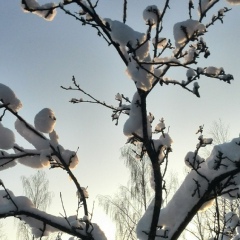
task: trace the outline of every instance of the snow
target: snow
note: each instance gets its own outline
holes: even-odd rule
[[[0,98],[3,103],[8,105],[8,107],[12,110],[16,112],[20,109],[21,109],[22,105],[21,101],[17,98],[14,92],[7,86],[1,83],[0,84]]]
[[[146,62],[150,62],[151,60],[149,52],[149,41],[145,41],[147,36],[143,33],[137,32],[127,25],[123,23],[118,21],[114,21],[110,19],[104,19],[103,22],[110,27],[111,31],[109,32],[111,36],[113,41],[119,44],[122,52],[125,56],[129,60],[126,72],[129,77],[133,80],[137,88],[147,91],[151,89],[154,78],[152,74],[154,70],[153,66],[149,64],[142,64],[140,68],[139,64],[133,59],[136,58],[140,61]],[[128,48],[132,51],[135,53],[129,54],[128,52]]]
[[[184,57],[184,64],[187,64],[193,62],[194,58],[195,59],[197,52],[197,51],[194,47],[190,47],[188,51],[187,51],[185,56]]]
[[[232,142],[215,146],[210,156],[205,160],[195,152],[188,152],[185,158],[185,164],[192,169],[174,196],[166,207],[162,209],[159,221],[159,228],[156,233],[171,239],[171,235],[197,204],[208,189],[210,183],[222,174],[230,172],[238,167],[240,156],[240,139],[236,138]],[[50,155],[58,162],[64,162],[71,168],[75,168],[79,161],[76,152],[63,148],[59,143],[58,135],[54,129],[56,118],[52,110],[44,107],[36,116],[34,120],[34,127],[19,119],[15,123],[15,128],[19,134],[34,146],[35,150],[30,150],[15,148],[15,155],[18,159],[8,163],[9,154],[4,151],[0,151],[2,170],[16,165],[17,161],[22,164],[34,168],[48,167],[50,164],[49,159]],[[138,32],[122,22],[104,18],[103,23],[110,27],[109,33],[113,41],[119,44],[120,49],[128,61],[126,73],[134,82],[138,90],[149,91],[152,87],[154,79],[153,73],[162,78],[162,70],[156,69],[149,63],[153,61],[149,52],[150,45],[145,33]],[[28,198],[21,196],[15,197],[13,193],[9,191],[11,199],[6,198],[6,190],[0,190],[0,214],[22,210],[46,219],[55,223],[84,234],[86,233],[86,223],[90,221],[87,215],[80,219],[75,215],[66,218],[53,216],[38,210]],[[190,19],[175,24],[173,29],[175,42],[177,50],[183,46],[190,40],[195,40],[206,31],[205,25],[195,20]],[[123,132],[128,137],[135,135],[143,138],[142,125],[141,98],[137,90],[133,97],[129,112],[129,117],[124,125]],[[26,0],[22,2],[22,7],[25,12],[31,12],[50,21],[56,16],[56,4],[52,3],[41,5],[35,0]],[[153,140],[155,150],[159,152],[159,165],[164,160],[164,150],[171,147],[172,140],[168,133],[163,133],[165,126],[162,118],[155,128],[155,132],[162,133],[159,138]],[[0,83],[0,100],[14,111],[18,111],[23,105],[11,89]],[[25,216],[19,216],[30,226],[35,237],[47,236],[51,232],[59,231],[48,224],[44,233],[42,233],[43,223],[39,220]],[[147,235],[143,231],[148,232],[151,223],[154,200],[153,199],[147,210],[138,224],[137,229],[138,238],[142,240],[147,239]],[[225,78],[223,69],[211,66],[204,69],[199,68],[196,70],[189,68],[186,73],[189,82],[198,73],[203,73],[208,76]],[[0,124],[0,134],[4,140],[0,140],[0,148],[6,150],[13,148],[15,143],[15,137],[12,131]],[[151,5],[144,10],[143,17],[146,23],[154,25],[158,23],[161,14],[156,5]],[[230,199],[239,195],[240,173],[233,178],[235,189],[228,186],[224,190],[232,190],[230,194],[226,194],[226,198]],[[234,229],[240,220],[233,211],[225,215],[226,228]],[[153,59],[160,64],[177,65],[181,62],[175,56],[169,57],[160,57]],[[184,55],[184,64],[190,64],[195,58],[197,51],[193,44]],[[107,238],[96,223],[91,223],[93,238],[103,240]],[[161,49],[166,47],[168,43],[167,38],[159,38],[156,44],[156,38],[152,38],[152,43]],[[213,0],[202,0],[199,11],[203,12],[211,6]],[[151,127],[152,117],[147,117],[148,138],[152,138],[152,131]],[[202,204],[200,211],[207,210],[215,200],[210,200]],[[196,81],[193,85],[193,92],[198,96],[199,85]],[[200,138],[202,145],[211,144],[211,139]],[[226,0],[232,4],[240,4],[240,0]],[[114,98],[122,102],[122,95],[118,93]],[[86,188],[82,188],[84,196],[89,197]],[[42,133],[49,133],[49,141]],[[53,156],[54,148],[59,157]],[[167,82],[168,78],[164,76],[163,80]],[[89,21],[89,13],[85,17]],[[222,239],[230,239],[226,235]],[[27,155],[22,157],[22,152]],[[17,209],[13,202],[17,205]]]
[[[40,156],[29,156],[25,157],[22,157],[18,159],[18,162],[25,166],[37,169],[40,169],[44,167],[45,165],[46,167],[46,164],[41,162],[40,160]]]
[[[176,23],[173,30],[175,42],[176,47],[179,48],[185,44],[189,39],[193,39],[202,34],[205,33],[206,29],[205,26],[196,20],[190,19],[187,20],[182,22],[180,22]]]
[[[35,128],[39,131],[45,133],[51,133],[53,130],[56,122],[56,118],[53,111],[52,110],[48,108],[44,108],[37,114],[36,115],[34,121]]]
[[[85,187],[81,187],[84,197],[87,198],[89,197],[89,194],[86,188]],[[77,195],[80,200],[82,197],[79,191],[77,191]]]
[[[209,184],[222,174],[230,172],[237,168],[236,163],[239,163],[240,155],[240,138],[234,138],[231,142],[222,144],[215,146],[210,156],[206,160],[205,162],[201,163],[200,167],[197,172],[193,170],[188,174],[183,182],[165,208],[162,209],[158,225],[161,226],[169,228],[168,237],[171,240],[171,234],[175,232],[183,221],[187,216],[193,207],[194,207],[198,204],[201,198],[208,188]],[[143,231],[148,231],[150,225],[151,219],[151,214],[153,209],[154,203],[154,199],[150,204],[147,210],[142,217],[139,222],[137,228],[137,235],[139,239],[143,240],[147,239],[147,235]],[[202,210],[206,208],[211,206],[211,202],[202,204]],[[234,217],[229,226],[233,226],[237,221]],[[186,158],[193,158],[194,153],[189,153]],[[219,159],[219,152],[223,153]],[[238,185],[239,178],[236,179]],[[222,160],[219,165],[220,158]]]
[[[14,159],[8,158],[11,156],[9,156],[10,154],[8,152],[4,151],[0,151],[0,171],[13,167],[17,164],[17,161]]]
[[[43,18],[48,21],[52,21],[55,17],[57,12],[55,7],[57,6],[53,3],[49,3],[42,5],[41,5],[35,0],[24,0],[24,3],[22,0],[22,8],[24,12],[29,12],[29,8],[31,11],[31,12]]]
[[[171,138],[168,133],[163,133],[165,134],[160,135],[159,139],[153,139],[153,141],[154,147],[156,151],[159,151],[158,160],[159,158],[159,163],[162,163],[165,157],[165,155],[164,151],[169,148],[171,148],[171,143],[172,145],[173,141]]]
[[[145,39],[145,34],[143,33],[137,32],[127,25],[119,21],[115,20],[108,19],[104,19],[105,24],[107,24],[109,25],[111,30],[110,33],[111,36],[113,40],[114,41],[120,44],[120,46],[124,48],[125,47],[129,44],[134,48],[138,46],[138,44],[143,42]]]
[[[194,82],[193,89],[193,93],[198,97],[200,97],[198,90],[200,87],[198,83],[199,82]]]
[[[201,3],[200,7],[198,9],[199,13],[203,13],[204,12],[211,6],[214,1],[212,0],[203,0],[199,3]]]
[[[240,234],[237,234],[236,236],[231,239],[233,240],[240,240]]]
[[[125,123],[123,128],[123,132],[125,136],[130,137],[132,137],[134,133],[135,134],[141,137],[143,137],[142,126],[142,115],[140,106],[141,102],[141,99],[138,93],[139,92],[136,92],[133,97],[130,110],[129,117]],[[151,134],[151,125],[148,120],[148,135],[150,138]]]
[[[45,149],[40,152],[40,156],[39,160],[42,166],[45,167],[49,167],[50,165],[49,158],[51,155],[51,150],[49,149]]]
[[[51,233],[60,231],[54,226],[58,225],[61,226],[70,231],[72,231],[72,228],[75,228],[75,231],[80,233],[86,236],[86,225],[85,223],[86,219],[77,219],[77,215],[69,216],[66,221],[66,217],[61,217],[52,215],[40,210],[36,209],[34,205],[30,199],[24,196],[15,196],[11,191],[7,189],[8,193],[4,190],[0,190],[0,214],[4,215],[7,217],[10,212],[10,217],[14,213],[22,220],[31,227],[33,235],[37,238],[43,236],[47,236]],[[87,231],[91,231],[92,236],[99,240],[107,240],[107,239],[104,233],[96,223],[90,223],[90,229]],[[47,224],[43,227],[46,222],[47,223],[55,225],[53,226]],[[22,210],[23,214],[19,214]],[[41,221],[44,220],[45,223]],[[8,195],[9,197],[5,197]]]
[[[68,150],[62,150],[61,153],[61,155],[66,164],[72,169],[74,169],[77,165],[79,162],[78,156],[77,156],[76,152]]]
[[[59,137],[56,131],[54,130],[50,132],[49,135],[51,146],[52,144],[55,148],[59,143],[58,144]]]
[[[205,72],[206,75],[214,76],[218,76],[224,73],[224,71],[222,67],[221,68],[213,67],[215,66],[210,66],[206,68],[204,72]]]
[[[154,74],[156,77],[160,77],[163,71],[162,69],[156,68],[154,70]]]
[[[164,63],[173,63],[172,65],[174,65],[174,63],[181,63],[180,62],[180,61],[174,57],[172,56],[170,57],[158,57],[154,58],[154,62],[161,64]]]
[[[34,127],[28,124],[29,125],[27,125],[23,122],[18,119],[17,119],[15,123],[15,128],[20,135],[24,138],[38,150],[48,149],[50,145],[48,140],[44,137],[40,137],[41,135],[40,133],[40,136],[30,129],[34,129]]]
[[[236,138],[231,141],[231,142],[218,145],[214,146],[210,156],[208,157],[207,162],[209,168],[212,169],[219,170],[217,169],[225,170],[231,166],[235,166],[235,163],[239,161],[240,152],[240,148],[238,144],[239,140],[240,139]]]
[[[160,48],[161,49],[166,47],[168,43],[168,40],[165,38],[158,38],[158,41],[157,48]],[[155,47],[156,42],[156,38],[154,37],[152,40],[152,43]]]
[[[123,131],[124,133],[127,137],[131,137],[133,134],[134,133],[140,135],[138,136],[142,136],[142,121],[140,103],[141,105],[141,100],[139,95],[138,92],[136,92],[133,97],[129,114],[129,118],[127,120],[124,125]]]
[[[13,148],[15,141],[15,136],[12,130],[9,129],[4,127],[1,122],[0,125],[0,137],[1,135],[0,142],[0,149],[8,150],[12,148]]]
[[[225,214],[224,220],[225,218],[225,228],[227,228],[234,229],[237,225],[239,221],[239,219],[236,213],[232,212],[227,212],[229,213]]]
[[[187,78],[191,80],[195,75],[196,77],[196,72],[191,68],[189,68],[186,73]]]
[[[161,14],[157,6],[155,5],[151,5],[147,7],[146,8],[143,12],[143,19],[145,20],[146,24],[150,24],[154,26],[155,25],[159,22],[159,17],[160,19]]]
[[[104,233],[101,229],[98,224],[94,223],[92,223],[93,228],[92,237],[93,235],[94,239],[103,240],[107,240],[107,239]]]
[[[116,100],[121,101],[122,101],[122,95],[119,93],[117,93],[115,97]]]
[[[239,5],[240,4],[240,0],[226,0],[227,2],[233,5]]]
[[[198,155],[197,156],[196,152],[188,152],[184,159],[185,161],[186,166],[190,167],[192,169],[198,169],[198,168],[202,166],[200,166],[205,160]]]
[[[147,91],[151,89],[154,78],[152,74],[150,74],[154,72],[154,69],[152,65],[148,64],[142,64],[143,68],[139,68],[138,64],[134,61],[131,61],[128,65],[128,67],[126,71],[127,75],[133,80],[137,88],[142,90]],[[150,57],[146,57],[143,61],[150,62]]]
[[[156,125],[155,130],[157,132],[161,132],[165,129],[165,125],[164,120],[162,117],[159,121],[160,122]]]

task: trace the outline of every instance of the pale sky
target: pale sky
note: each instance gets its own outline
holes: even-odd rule
[[[56,130],[60,138],[60,142],[64,147],[74,151],[79,147],[78,153],[80,160],[79,165],[75,172],[82,186],[88,186],[90,197],[89,210],[96,196],[100,194],[113,194],[120,184],[125,184],[128,178],[128,172],[120,158],[120,149],[126,141],[126,137],[122,133],[122,127],[126,119],[122,118],[116,127],[111,120],[111,111],[100,106],[83,104],[73,105],[68,102],[73,97],[79,98],[84,96],[77,92],[65,92],[60,86],[70,86],[72,74],[80,84],[82,88],[96,97],[111,104],[115,104],[115,94],[119,92],[131,99],[135,89],[134,83],[125,75],[125,66],[113,48],[108,46],[104,40],[97,36],[96,31],[89,27],[84,27],[81,23],[59,11],[56,17],[52,22],[48,22],[34,15],[23,13],[20,7],[20,1],[0,1],[0,73],[1,83],[8,85],[22,101],[24,108],[18,113],[32,124],[35,114],[43,108],[47,107],[52,108],[57,118]],[[240,132],[239,123],[240,115],[239,111],[240,101],[239,95],[240,83],[239,79],[240,75],[239,60],[240,52],[239,43],[240,35],[239,26],[240,20],[239,7],[233,7],[233,11],[226,13],[223,26],[219,21],[211,28],[204,38],[208,45],[211,55],[207,60],[199,59],[199,65],[203,67],[212,66],[223,67],[227,73],[233,74],[235,78],[231,85],[212,79],[202,78],[199,82],[201,99],[196,97],[177,86],[169,86],[157,87],[150,96],[148,104],[150,112],[154,114],[157,122],[162,116],[167,126],[170,126],[170,134],[174,142],[173,147],[173,152],[170,157],[170,170],[182,174],[184,166],[184,157],[187,151],[194,151],[197,140],[195,133],[199,125],[205,124],[206,134],[213,121],[221,118],[225,123],[230,125],[230,137],[238,136]],[[77,201],[74,186],[65,173],[58,170],[46,170],[49,176],[50,186],[55,195],[52,206],[51,211],[57,214],[62,211],[60,204],[59,192],[62,192],[68,214],[74,214]],[[169,38],[174,42],[172,31],[174,22],[188,20],[187,7],[188,1],[172,0],[170,4],[171,8],[165,18],[163,36]],[[142,18],[142,12],[147,5],[154,4],[159,5],[159,1],[133,0],[129,2],[127,23],[137,31],[145,32],[147,28]],[[19,165],[14,168],[0,173],[0,177],[8,188],[18,195],[22,194],[20,175],[31,175],[36,171]],[[100,0],[99,7],[99,16],[122,20],[122,1]],[[8,116],[3,119],[3,124],[12,129],[15,119]],[[178,70],[172,72],[172,78],[183,79],[185,74]],[[17,144],[29,147],[19,136]],[[229,6],[222,0],[220,6]]]

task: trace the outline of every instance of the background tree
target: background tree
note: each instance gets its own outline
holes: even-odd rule
[[[151,167],[149,159],[141,155],[142,153],[140,146],[136,146],[126,145],[122,150],[122,156],[124,160],[126,166],[130,172],[130,178],[127,186],[120,186],[118,191],[113,197],[100,195],[98,198],[100,206],[102,206],[105,211],[112,219],[115,223],[116,229],[116,239],[122,240],[131,239],[137,239],[136,232],[136,227],[138,222],[142,215],[146,210],[152,195],[153,191],[149,180],[151,173]]]
[[[124,160],[126,166],[130,172],[130,178],[127,186],[120,186],[118,191],[113,197],[109,196],[102,195],[98,197],[99,203],[105,211],[112,219],[115,223],[116,229],[116,239],[122,240],[126,239],[130,239],[132,240],[137,239],[136,232],[137,224],[141,217],[144,212],[145,212],[150,201],[152,199],[153,189],[151,185],[155,185],[150,181],[153,181],[151,167],[151,163],[147,156],[143,155],[142,146],[140,145],[130,145],[126,144],[122,149],[122,156]],[[166,205],[169,199],[173,194],[176,190],[178,185],[178,180],[176,176],[172,173],[170,173],[166,180],[165,192],[164,197],[164,205]]]
[[[50,206],[53,195],[49,190],[49,181],[45,172],[41,170],[40,169],[37,173],[29,177],[24,176],[23,175],[21,179],[25,196],[29,198],[37,209],[44,211],[46,211]],[[34,235],[32,234],[31,230],[28,225],[21,221],[19,221],[18,224],[18,229],[16,237],[20,240],[30,240],[35,239]],[[44,239],[50,239],[50,237],[48,237]],[[54,239],[56,238],[55,236]]]
[[[126,72],[133,81],[135,88],[131,101],[122,94],[117,94],[116,99],[118,103],[116,107],[99,100],[82,89],[73,76],[73,86],[64,89],[78,92],[87,96],[90,100],[85,100],[81,98],[72,98],[71,103],[96,103],[113,110],[112,119],[118,123],[119,117],[124,114],[128,117],[123,128],[123,132],[129,144],[141,144],[141,156],[147,156],[151,163],[154,192],[154,196],[138,223],[136,228],[137,236],[140,240],[167,239],[177,240],[188,224],[198,211],[208,206],[220,196],[233,198],[237,195],[239,183],[240,138],[235,138],[231,142],[214,147],[212,152],[206,162],[199,156],[199,152],[202,147],[212,143],[212,139],[206,138],[202,135],[202,128],[199,129],[199,141],[196,150],[187,153],[185,160],[191,170],[169,202],[164,206],[163,201],[168,160],[168,156],[172,149],[172,140],[162,118],[158,123],[154,122],[154,116],[150,114],[147,105],[149,96],[155,88],[168,85],[179,86],[195,96],[200,98],[199,79],[203,77],[217,79],[226,83],[231,83],[233,76],[225,71],[222,67],[198,65],[197,58],[206,58],[210,55],[210,51],[204,38],[218,20],[222,22],[225,14],[231,10],[227,7],[215,10],[218,0],[207,1],[201,0],[195,4],[190,0],[186,5],[188,11],[186,20],[175,24],[173,28],[174,45],[170,38],[162,38],[163,21],[170,6],[169,0],[162,3],[161,10],[155,5],[147,6],[143,13],[146,29],[145,33],[138,32],[122,22],[100,17],[97,11],[99,2],[77,0],[61,2],[57,5],[52,3],[41,5],[33,0],[22,0],[23,11],[33,13],[50,21],[55,17],[57,9],[63,10],[66,14],[74,18],[83,25],[91,26],[109,45],[113,47],[127,68]],[[1,182],[0,200],[1,208],[0,217],[18,216],[30,226],[35,237],[44,237],[51,232],[62,231],[84,240],[90,240],[95,239],[102,240],[106,238],[97,225],[91,221],[87,203],[88,194],[85,188],[80,185],[72,170],[78,163],[78,158],[76,152],[65,149],[59,142],[59,138],[54,129],[56,118],[52,110],[47,108],[41,110],[35,117],[34,126],[28,123],[18,112],[22,105],[20,101],[11,89],[0,84],[2,119],[8,114],[16,118],[15,127],[18,133],[33,145],[33,149],[26,149],[18,145],[15,140],[13,131],[1,125],[0,130],[0,136],[5,136],[0,139],[1,157],[1,165],[2,169],[15,166],[20,163],[33,168],[49,167],[62,169],[70,176],[77,190],[78,202],[75,215],[68,216],[63,206],[64,215],[60,217],[51,215],[37,209],[29,198],[21,196],[17,197]],[[224,213],[224,218],[230,220],[225,222],[223,234],[225,238],[238,237],[237,226],[239,219],[237,213],[233,212]],[[183,72],[183,77],[179,75],[179,79],[171,79],[169,74],[173,68]],[[217,12],[209,21],[207,17],[212,11]],[[231,3],[240,4],[239,0],[227,0]],[[72,11],[73,2],[78,10]]]
[[[213,140],[213,141],[212,145],[206,146],[206,147],[202,149],[201,153],[203,156],[204,157],[208,157],[210,154],[213,147],[213,146],[221,144],[227,142],[231,141],[230,140],[229,125],[225,125],[227,124],[223,122],[222,119],[218,119],[218,120],[213,122],[208,132],[207,133]]]

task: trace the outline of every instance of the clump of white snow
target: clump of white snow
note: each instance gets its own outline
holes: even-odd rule
[[[182,22],[179,22],[174,25],[174,30],[173,28],[175,43],[176,47],[179,48],[185,44],[189,39],[193,40],[194,39],[200,35],[204,34],[206,30],[205,26],[203,24],[196,20],[190,19],[187,20]]]
[[[158,38],[157,48],[158,48],[162,49],[166,47],[168,43],[168,40],[165,38]],[[155,47],[156,43],[156,39],[155,36],[152,40],[152,43]]]
[[[188,152],[185,157],[184,161],[185,161],[186,166],[190,167],[192,169],[198,169],[203,162],[205,162],[205,160],[198,155],[197,156],[196,152]]]
[[[240,141],[240,139],[238,138],[236,138],[231,141],[232,142],[225,143],[218,145],[214,146],[214,147],[210,155],[206,160],[207,163],[209,168],[211,169],[220,170],[225,170],[229,168],[231,166],[235,166],[236,163],[239,162],[240,150],[240,146],[238,145]]]
[[[107,236],[106,238],[105,234],[101,229],[98,224],[94,223],[91,223],[93,228],[92,235],[94,239],[103,240],[107,240]]]
[[[122,101],[122,95],[119,93],[118,92],[115,96],[115,100],[120,101]]]
[[[17,159],[19,163],[25,165],[25,166],[37,169],[40,169],[47,165],[43,165],[40,159],[40,155],[31,155],[31,153],[29,153],[29,156],[21,157],[20,157]],[[15,150],[16,153],[20,153],[19,151]]]
[[[145,20],[146,24],[150,24],[154,26],[155,25],[157,24],[161,15],[160,11],[156,5],[151,5],[147,7],[146,8],[143,12],[143,19]]]
[[[0,158],[1,156],[0,165],[0,171],[4,170],[8,168],[14,167],[17,163],[15,159],[9,159],[8,156],[9,158],[9,153],[5,151],[0,151]],[[4,158],[5,157],[7,158]]]
[[[48,21],[52,21],[56,15],[57,11],[56,10],[56,4],[52,3],[47,3],[43,5],[41,5],[35,0],[25,0],[24,4],[23,2],[22,4],[22,8],[24,12],[31,12],[43,18]]]
[[[154,71],[153,65],[149,64],[142,64],[142,67],[139,67],[137,63],[133,60],[130,63],[129,61],[128,67],[126,71],[127,75],[133,80],[137,88],[142,90],[147,91],[151,89],[154,78],[153,74],[152,74]],[[149,56],[145,58],[144,61],[149,62],[151,61],[150,56]]]
[[[63,150],[61,153],[61,155],[63,159],[71,169],[75,168],[79,162],[78,157],[76,153],[76,152],[68,150]]]
[[[239,188],[239,184],[237,185],[231,184],[231,185],[223,189],[223,192],[226,192],[222,195],[221,195],[222,197],[231,201],[234,199],[238,199],[240,196]]]
[[[35,128],[39,131],[45,133],[51,133],[53,130],[56,122],[56,118],[53,111],[52,110],[48,108],[44,108],[37,114],[36,115],[34,121]]]
[[[34,237],[39,238],[44,236],[48,236],[51,233],[60,231],[59,229],[44,223],[46,222],[53,223],[53,225],[57,225],[68,228],[71,232],[72,228],[76,228],[76,231],[80,232],[86,236],[90,230],[92,235],[94,239],[103,240],[107,240],[107,239],[104,233],[97,224],[89,222],[91,221],[84,216],[83,219],[77,219],[77,215],[70,216],[66,219],[65,217],[58,217],[39,210],[36,208],[30,199],[24,196],[15,196],[11,191],[7,189],[7,193],[5,190],[0,190],[0,214],[8,216],[12,212],[19,211],[18,217],[27,224],[28,224]],[[86,230],[86,223],[88,220],[91,229]],[[37,220],[34,216],[38,216],[42,220]],[[23,211],[25,215],[20,215],[21,211]]]
[[[38,150],[48,149],[50,145],[49,140],[48,140],[43,137],[41,137],[38,135],[33,131],[34,129],[34,127],[21,121],[18,118],[15,123],[15,128],[22,137],[24,138]],[[33,130],[31,130],[32,128]]]
[[[166,127],[165,126],[164,119],[162,118],[158,121],[160,122],[156,125],[155,130],[157,132],[162,132]]]
[[[125,49],[124,53],[125,52],[126,54],[126,49],[124,48],[126,48],[128,44],[131,45],[132,48],[135,48],[140,44],[146,39],[146,37],[144,33],[137,32],[127,25],[119,21],[115,20],[108,19],[104,19],[104,23],[109,25],[110,29],[111,29],[110,34],[112,38],[112,40],[119,44],[122,49],[122,50]],[[142,52],[142,57],[146,56],[146,53]],[[137,51],[140,52],[142,51]]]
[[[146,40],[146,34],[138,32],[132,29],[132,28],[125,24],[116,20],[114,21],[110,19],[104,19],[104,24],[110,27],[110,31],[109,32],[111,36],[113,41],[119,44],[120,49],[125,57],[128,61],[127,69],[126,72],[129,77],[133,80],[137,88],[147,91],[147,90],[151,89],[154,78],[152,74],[154,70],[152,64],[143,64],[145,63],[140,64],[137,62],[151,62],[151,58],[149,52],[149,41]]]
[[[84,198],[88,198],[89,196],[89,192],[88,194],[87,188],[83,187],[81,187]],[[81,198],[82,200],[82,196],[80,192],[78,190],[76,194],[80,200]]]
[[[220,75],[224,74],[224,70],[221,66],[221,68],[213,67],[215,66],[210,66],[206,68],[205,67],[204,72],[205,74],[211,76],[216,76],[216,77]]]
[[[234,212],[227,212],[229,213],[225,214],[224,221],[225,219],[225,228],[234,229],[237,225],[239,221],[239,219],[236,213]]]
[[[45,149],[40,152],[40,157],[39,159],[42,166],[45,167],[50,166],[50,162],[49,160],[51,155],[51,151],[50,148],[49,149]]]
[[[160,139],[153,139],[153,142],[155,150],[158,152],[158,156],[159,164],[163,162],[165,157],[166,157],[166,153],[164,152],[168,149],[171,149],[171,145],[173,142],[173,141],[168,133],[164,133],[158,138]]]
[[[17,111],[22,107],[22,103],[21,102],[16,96],[14,92],[7,86],[1,83],[0,84],[0,101],[1,101],[5,104],[7,104],[9,108],[16,112]]]
[[[11,129],[6,128],[1,124],[3,123],[0,123],[0,149],[8,150],[12,148],[13,148],[15,141],[15,136]]]
[[[199,13],[203,13],[204,12],[211,6],[214,1],[212,0],[201,0],[200,3],[200,5],[198,9]]]
[[[240,0],[225,0],[232,5],[239,5],[240,4]]]
[[[189,68],[186,73],[187,78],[190,80],[195,76],[196,76],[196,72],[191,68]]]
[[[59,144],[58,139],[59,141],[59,137],[55,130],[54,130],[50,132],[49,135],[51,145],[55,146],[55,147]]]
[[[163,63],[167,63],[171,64],[172,62],[172,65],[176,65],[176,64],[181,62],[176,58],[173,56],[169,56],[171,57],[158,57],[154,58],[154,62],[161,64]]]
[[[127,137],[132,137],[134,133],[135,134],[143,138],[142,125],[141,105],[141,100],[139,95],[138,92],[136,92],[133,97],[129,114],[129,118],[127,120],[124,125],[123,131],[124,133]],[[149,138],[151,135],[151,126],[147,118],[148,124],[148,130]]]

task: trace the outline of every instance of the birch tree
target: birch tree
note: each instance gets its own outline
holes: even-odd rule
[[[46,211],[49,206],[50,206],[52,197],[52,193],[48,191],[49,186],[49,182],[47,178],[46,173],[42,171],[37,171],[37,173],[27,178],[26,176],[22,176],[22,183],[24,191],[24,193],[32,202],[37,209],[44,211]],[[27,225],[23,223],[25,222],[21,221],[18,224],[17,239],[21,239],[28,240],[34,239],[34,237],[31,232],[31,228],[30,230]]]

